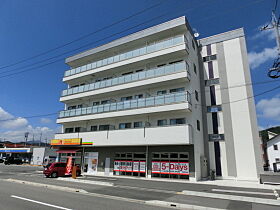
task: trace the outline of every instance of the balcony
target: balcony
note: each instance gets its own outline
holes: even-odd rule
[[[92,91],[96,90],[103,89],[101,88],[115,87],[114,90],[115,90],[119,89],[114,86],[119,86],[120,90],[122,88],[118,85],[121,85],[126,84],[138,81],[146,80],[149,79],[163,76],[180,72],[187,72],[187,77],[186,79],[190,80],[188,71],[189,67],[187,63],[185,62],[181,62],[173,64],[164,66],[148,70],[140,72],[137,72],[132,74],[114,78],[89,84],[67,89],[62,91],[62,96],[61,101],[63,101],[71,98],[69,97],[65,98],[65,96],[67,96],[76,94],[81,93],[90,92],[95,93]],[[78,97],[83,97],[89,94],[84,94]],[[125,85],[123,88],[127,88]]]
[[[192,133],[192,129],[191,125],[184,124],[184,125],[157,127],[138,128],[134,129],[116,130],[89,132],[72,133],[56,134],[55,137],[57,139],[82,138],[83,142],[93,142],[93,146],[112,146],[147,145],[173,145],[184,144],[184,145],[193,143]]]
[[[166,40],[160,41],[131,51],[120,54],[101,60],[79,67],[66,71],[63,80],[64,82],[73,79],[83,76],[110,69],[115,68],[119,66],[128,64],[158,56],[166,54],[173,52],[182,50],[186,51],[187,50],[185,37],[182,34],[181,36],[173,37]],[[162,54],[158,52],[163,51]],[[179,47],[183,45],[185,47]]]
[[[122,116],[134,115],[150,113],[162,112],[178,110],[182,110],[191,111],[191,96],[189,92],[180,92],[173,94],[167,94],[163,95],[144,98],[120,102],[111,103],[89,107],[62,111],[59,114],[59,118],[57,119],[57,123],[61,123],[77,121],[115,117]]]

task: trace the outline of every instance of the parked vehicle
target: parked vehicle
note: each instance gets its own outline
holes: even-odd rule
[[[22,159],[12,157],[8,157],[4,162],[5,165],[15,164],[19,165],[23,164],[23,163]]]
[[[44,170],[43,173],[46,177],[50,177],[55,178],[61,176],[65,176],[66,168],[67,164],[66,163],[58,162],[54,162],[56,163],[51,163],[46,166],[44,166]],[[76,175],[79,176],[81,175],[81,171],[80,166],[76,165],[77,169],[76,170]],[[72,171],[72,169],[70,173],[71,175]],[[72,167],[73,169],[73,166]]]
[[[4,159],[0,159],[0,163],[4,163]]]

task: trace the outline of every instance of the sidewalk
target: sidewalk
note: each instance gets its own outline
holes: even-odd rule
[[[181,183],[188,184],[209,185],[215,186],[232,187],[245,188],[264,189],[275,190],[273,189],[280,190],[280,185],[261,184],[256,182],[250,181],[230,180],[216,180],[210,181],[212,180],[201,181],[197,181],[195,182],[187,180],[169,179],[152,178],[140,177],[120,176],[115,176],[109,175],[111,176],[94,175],[90,175],[84,174],[83,176],[79,177],[78,176],[78,180],[87,180],[87,183],[90,183],[91,180],[94,180],[95,183],[102,178],[102,181],[99,182],[105,182],[106,178],[110,184],[114,179],[116,180],[120,179],[124,180],[125,179],[129,179],[147,181],[168,182]]]

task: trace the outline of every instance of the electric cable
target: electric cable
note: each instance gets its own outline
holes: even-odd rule
[[[27,61],[41,56],[57,50],[64,47],[76,42],[77,42],[95,34],[107,29],[118,24],[128,20],[130,19],[146,12],[161,5],[163,1],[164,0],[160,1],[160,2],[149,7],[139,11],[129,16],[114,22],[108,25],[89,33],[75,39],[69,42],[67,42],[63,44],[48,50],[32,56],[18,61],[14,63],[9,64],[4,66],[1,66],[0,69],[8,68]]]
[[[9,72],[18,70],[34,65],[50,60],[72,52],[76,51],[88,46],[104,40],[111,37],[127,31],[147,23],[165,16],[171,13],[169,13],[169,12],[162,15],[156,17],[143,23],[141,23],[137,25],[122,31],[109,36],[102,39],[98,40],[94,42],[89,43],[80,47],[63,53],[37,62],[26,66],[17,68],[12,70],[1,72],[0,73],[1,74]],[[39,67],[35,67],[30,69],[24,70],[14,73],[2,76],[0,76],[0,79],[3,78],[19,74],[32,70],[35,68],[39,68],[58,62],[62,60],[64,60],[64,58],[62,59],[56,60],[56,61],[41,65]],[[255,3],[258,3],[263,1],[265,0],[259,0],[255,1],[250,3],[252,4],[248,4],[242,7],[239,7],[238,9],[249,6]],[[187,10],[192,10],[196,8],[190,8]],[[215,16],[213,16],[209,17],[211,18]],[[224,13],[223,11],[222,15]],[[216,16],[218,15],[214,15]]]

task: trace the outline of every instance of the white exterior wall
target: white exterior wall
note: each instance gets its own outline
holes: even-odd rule
[[[237,177],[240,179],[245,179],[256,180],[258,175],[253,142],[254,142],[253,135],[251,131],[251,118],[250,120],[248,101],[244,100],[234,103],[232,102],[243,99],[248,97],[246,90],[246,86],[241,86],[241,87],[229,89],[229,97],[231,104],[232,130],[233,128],[234,137],[235,155],[237,167]],[[237,39],[230,40],[223,42],[224,46],[225,60],[227,69],[226,74],[227,74],[228,84],[229,87],[234,86],[240,84],[246,84],[243,67],[243,62],[240,45],[240,41],[237,37]]]
[[[274,138],[267,142],[267,153],[269,162],[269,166],[270,170],[274,171],[273,167],[273,163],[275,163],[277,158],[280,159],[280,136],[278,136]],[[277,145],[278,149],[279,150],[274,150],[274,145]]]

